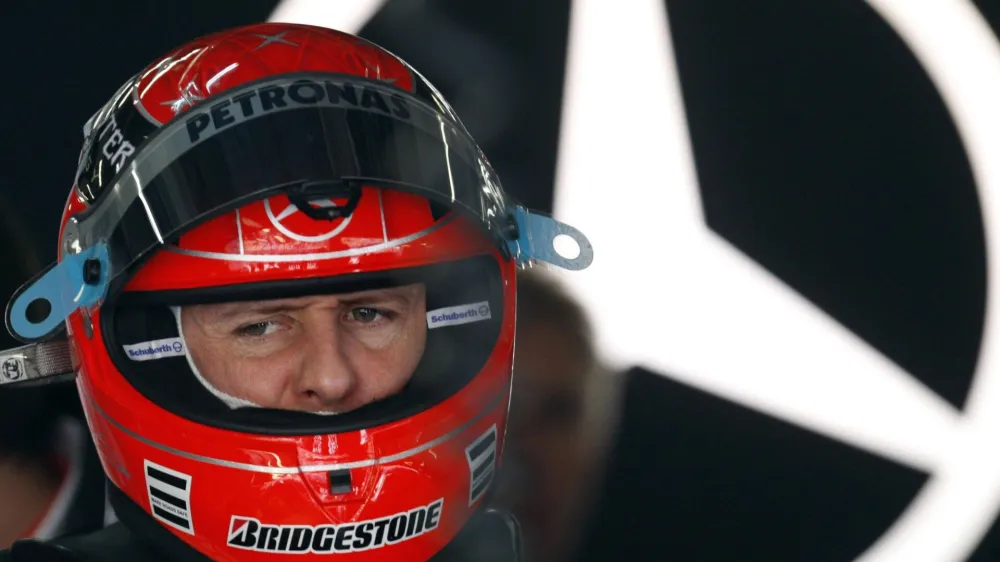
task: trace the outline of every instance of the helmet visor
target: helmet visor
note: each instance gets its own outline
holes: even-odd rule
[[[27,310],[8,311],[8,325],[16,335],[29,341],[47,336],[72,310],[96,301],[121,287],[127,274],[161,245],[207,220],[252,201],[283,193],[302,201],[350,197],[364,184],[414,193],[472,216],[497,240],[502,252],[507,252],[504,236],[507,203],[491,169],[466,131],[446,113],[391,85],[359,77],[297,72],[242,85],[207,100],[160,128],[138,145],[131,160],[119,161],[117,173],[102,186],[89,185],[87,191],[97,196],[88,210],[66,222],[61,242],[62,260],[70,271],[35,284],[53,309],[45,322],[26,322]],[[116,124],[138,121],[121,113],[138,112],[132,103],[116,103],[117,113],[94,125],[83,152],[85,162],[118,155],[111,140],[123,141],[125,135],[107,131]],[[350,213],[350,209],[312,208],[317,213]]]

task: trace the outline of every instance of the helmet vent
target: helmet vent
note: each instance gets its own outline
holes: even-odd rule
[[[341,469],[328,472],[329,485],[331,494],[335,495],[339,495],[351,493],[353,489],[351,481],[350,471],[346,469]]]

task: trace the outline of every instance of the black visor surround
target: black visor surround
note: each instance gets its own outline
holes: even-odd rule
[[[124,292],[103,306],[101,319],[104,342],[113,365],[140,394],[170,412],[204,425],[253,434],[274,435],[309,435],[338,433],[370,428],[409,417],[432,407],[458,392],[481,372],[496,348],[504,319],[503,282],[498,261],[491,254],[436,264],[384,271],[299,280],[275,281],[209,288],[150,292]],[[124,352],[124,346],[178,337],[177,322],[169,307],[195,304],[288,298],[316,294],[336,294],[411,284],[422,283],[426,286],[427,311],[487,301],[491,312],[490,319],[466,324],[428,329],[424,353],[411,379],[400,393],[350,412],[333,416],[274,409],[250,407],[231,409],[201,384],[192,372],[185,357],[171,357],[135,362]]]

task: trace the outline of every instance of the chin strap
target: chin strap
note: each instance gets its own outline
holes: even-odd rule
[[[502,510],[490,508],[485,511],[492,516],[499,518],[510,534],[511,546],[511,560],[514,562],[524,562],[525,555],[522,530],[519,521],[510,513]]]
[[[520,525],[510,512],[488,508],[476,512],[454,539],[429,561],[432,562],[524,562],[524,550]]]
[[[21,385],[42,384],[73,377],[75,373],[72,363],[68,340],[60,339],[15,348],[0,352],[0,385]]]

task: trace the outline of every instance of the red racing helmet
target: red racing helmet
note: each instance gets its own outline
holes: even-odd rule
[[[4,382],[27,383],[65,372],[75,375],[89,425],[110,483],[112,504],[123,523],[142,534],[162,538],[165,548],[195,551],[213,560],[270,560],[276,554],[337,555],[344,560],[429,560],[454,538],[485,502],[503,450],[514,348],[516,269],[539,260],[574,270],[589,266],[593,252],[585,237],[571,227],[521,208],[505,195],[492,168],[443,97],[401,59],[358,37],[320,27],[263,23],[209,35],[171,51],[125,83],[86,124],[77,177],[63,214],[58,261],[15,294],[7,311],[7,327],[28,346],[0,355]],[[411,377],[393,394],[336,415],[255,406],[227,395],[200,376],[177,312],[187,306],[340,294],[420,283],[425,288],[426,340]],[[552,242],[558,234],[575,238],[581,252],[571,259],[555,253]]]

